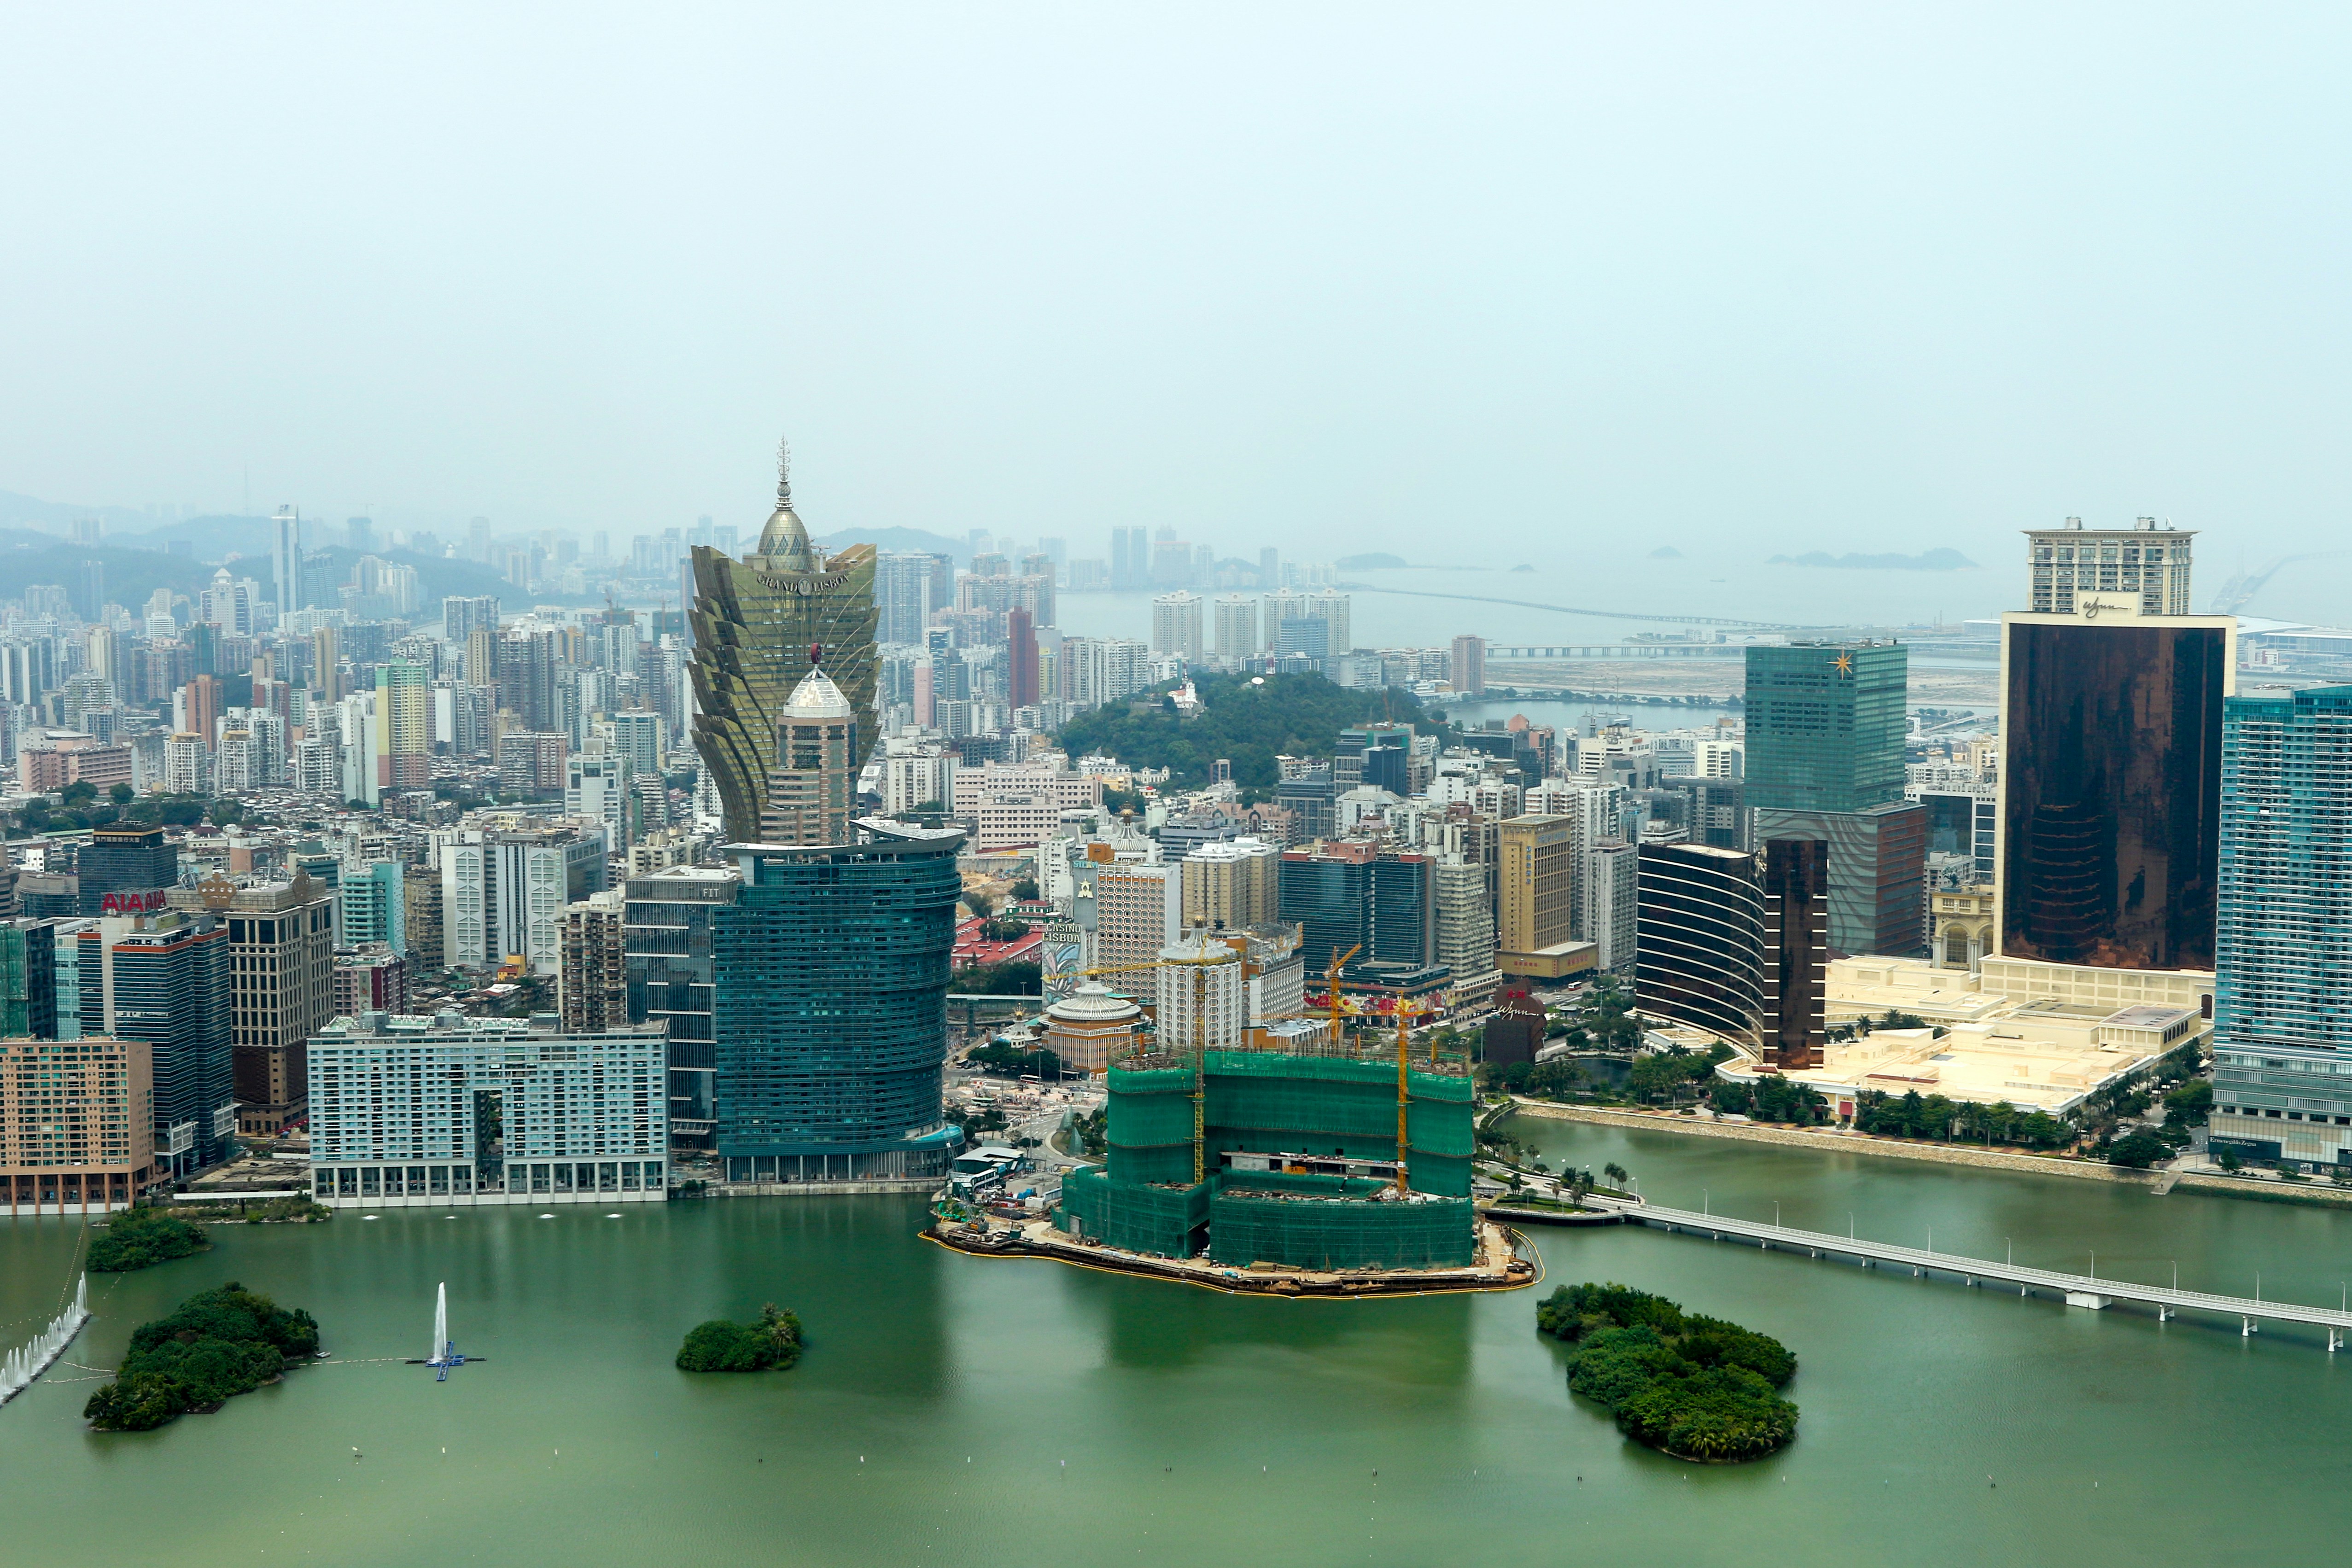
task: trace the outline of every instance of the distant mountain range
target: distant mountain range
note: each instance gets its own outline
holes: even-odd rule
[[[1942,571],[1974,569],[1978,564],[1951,548],[1937,548],[1915,556],[1896,553],[1832,555],[1818,550],[1797,556],[1774,555],[1766,563],[1817,568]]]

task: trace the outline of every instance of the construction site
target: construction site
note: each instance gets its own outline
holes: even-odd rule
[[[1391,1276],[1404,1289],[1491,1288],[1532,1277],[1500,1228],[1482,1222],[1473,1207],[1474,1077],[1467,1055],[1412,1042],[1410,1012],[1353,1034],[1354,1019],[1328,998],[1324,1011],[1245,1024],[1248,944],[1202,934],[1135,969],[1155,971],[1156,1001],[1129,1043],[1110,1052],[1105,1073],[1104,1163],[1068,1172],[1051,1216],[992,1234],[984,1218],[943,1203],[935,1236],[968,1249],[1000,1251],[1011,1247],[1076,1261],[1130,1260],[1139,1271],[1252,1284],[1358,1293]]]

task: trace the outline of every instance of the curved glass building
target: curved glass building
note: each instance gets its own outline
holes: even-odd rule
[[[715,1145],[731,1184],[940,1177],[962,1138],[944,1119],[945,1007],[961,884],[955,862],[962,832],[863,818],[856,842],[835,845],[732,844],[742,885],[735,903],[715,910],[713,1028],[717,1088]]]
[[[691,552],[696,592],[689,618],[694,650],[690,672],[696,699],[695,744],[714,779],[730,839],[759,840],[772,772],[778,766],[777,727],[792,693],[820,663],[857,716],[850,775],[862,768],[877,730],[871,719],[876,695],[876,550],[859,544],[826,559],[816,550],[792,505],[788,471],[780,466],[777,503],[753,551],[740,561],[705,545]]]
[[[1637,879],[1636,993],[1641,1008],[1750,1045],[1759,1044],[1764,1012],[1766,906],[1755,855],[1689,843],[1639,845]]]

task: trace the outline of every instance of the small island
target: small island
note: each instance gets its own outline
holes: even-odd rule
[[[802,1327],[795,1313],[768,1302],[756,1322],[747,1324],[721,1319],[705,1322],[688,1333],[675,1361],[678,1369],[690,1372],[754,1372],[788,1369],[796,1364],[803,1351]]]
[[[211,1243],[202,1225],[177,1218],[152,1205],[137,1205],[113,1214],[90,1246],[88,1266],[94,1272],[122,1272],[138,1270],[207,1250]]]
[[[1560,1286],[1538,1309],[1538,1328],[1573,1345],[1568,1377],[1570,1391],[1606,1406],[1627,1435],[1674,1458],[1700,1462],[1736,1462],[1760,1458],[1786,1445],[1795,1436],[1798,1406],[1778,1395],[1796,1372],[1796,1358],[1779,1341],[1734,1323],[1686,1312],[1671,1300],[1613,1283]]]
[[[187,1298],[167,1317],[141,1326],[134,1333],[113,1381],[92,1395],[83,1414],[100,1430],[131,1431],[155,1428],[187,1412],[212,1414],[228,1399],[278,1380],[289,1367],[317,1355],[319,1326],[307,1311],[280,1309],[270,1300],[233,1282]]]

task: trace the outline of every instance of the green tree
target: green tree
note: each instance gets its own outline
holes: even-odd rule
[[[307,1312],[281,1310],[270,1300],[233,1282],[187,1298],[170,1315],[135,1329],[112,1382],[92,1395],[83,1413],[100,1430],[143,1430],[161,1426],[182,1413],[212,1406],[275,1380],[288,1367],[314,1356],[319,1345],[319,1326]]]
[[[1033,878],[1022,877],[1013,882],[1012,892],[1013,899],[1018,902],[1029,903],[1037,901],[1040,896],[1039,885]]]
[[[59,792],[59,799],[67,807],[83,807],[95,800],[98,795],[97,785],[87,780],[78,779],[66,785]]]
[[[93,1272],[131,1272],[200,1252],[210,1245],[205,1230],[200,1226],[149,1205],[137,1205],[110,1216],[104,1231],[90,1245],[88,1266]]]
[[[688,1332],[674,1361],[680,1370],[691,1372],[752,1372],[787,1369],[797,1364],[803,1350],[802,1329],[796,1315],[769,1302],[757,1321],[746,1325],[727,1320],[708,1320]]]
[[[2106,1150],[2106,1159],[2111,1165],[2134,1169],[2147,1169],[2170,1152],[2163,1142],[2147,1131],[2137,1130],[2112,1143]]]
[[[129,783],[118,781],[109,788],[109,799],[118,807],[129,806],[136,797],[136,792]]]

